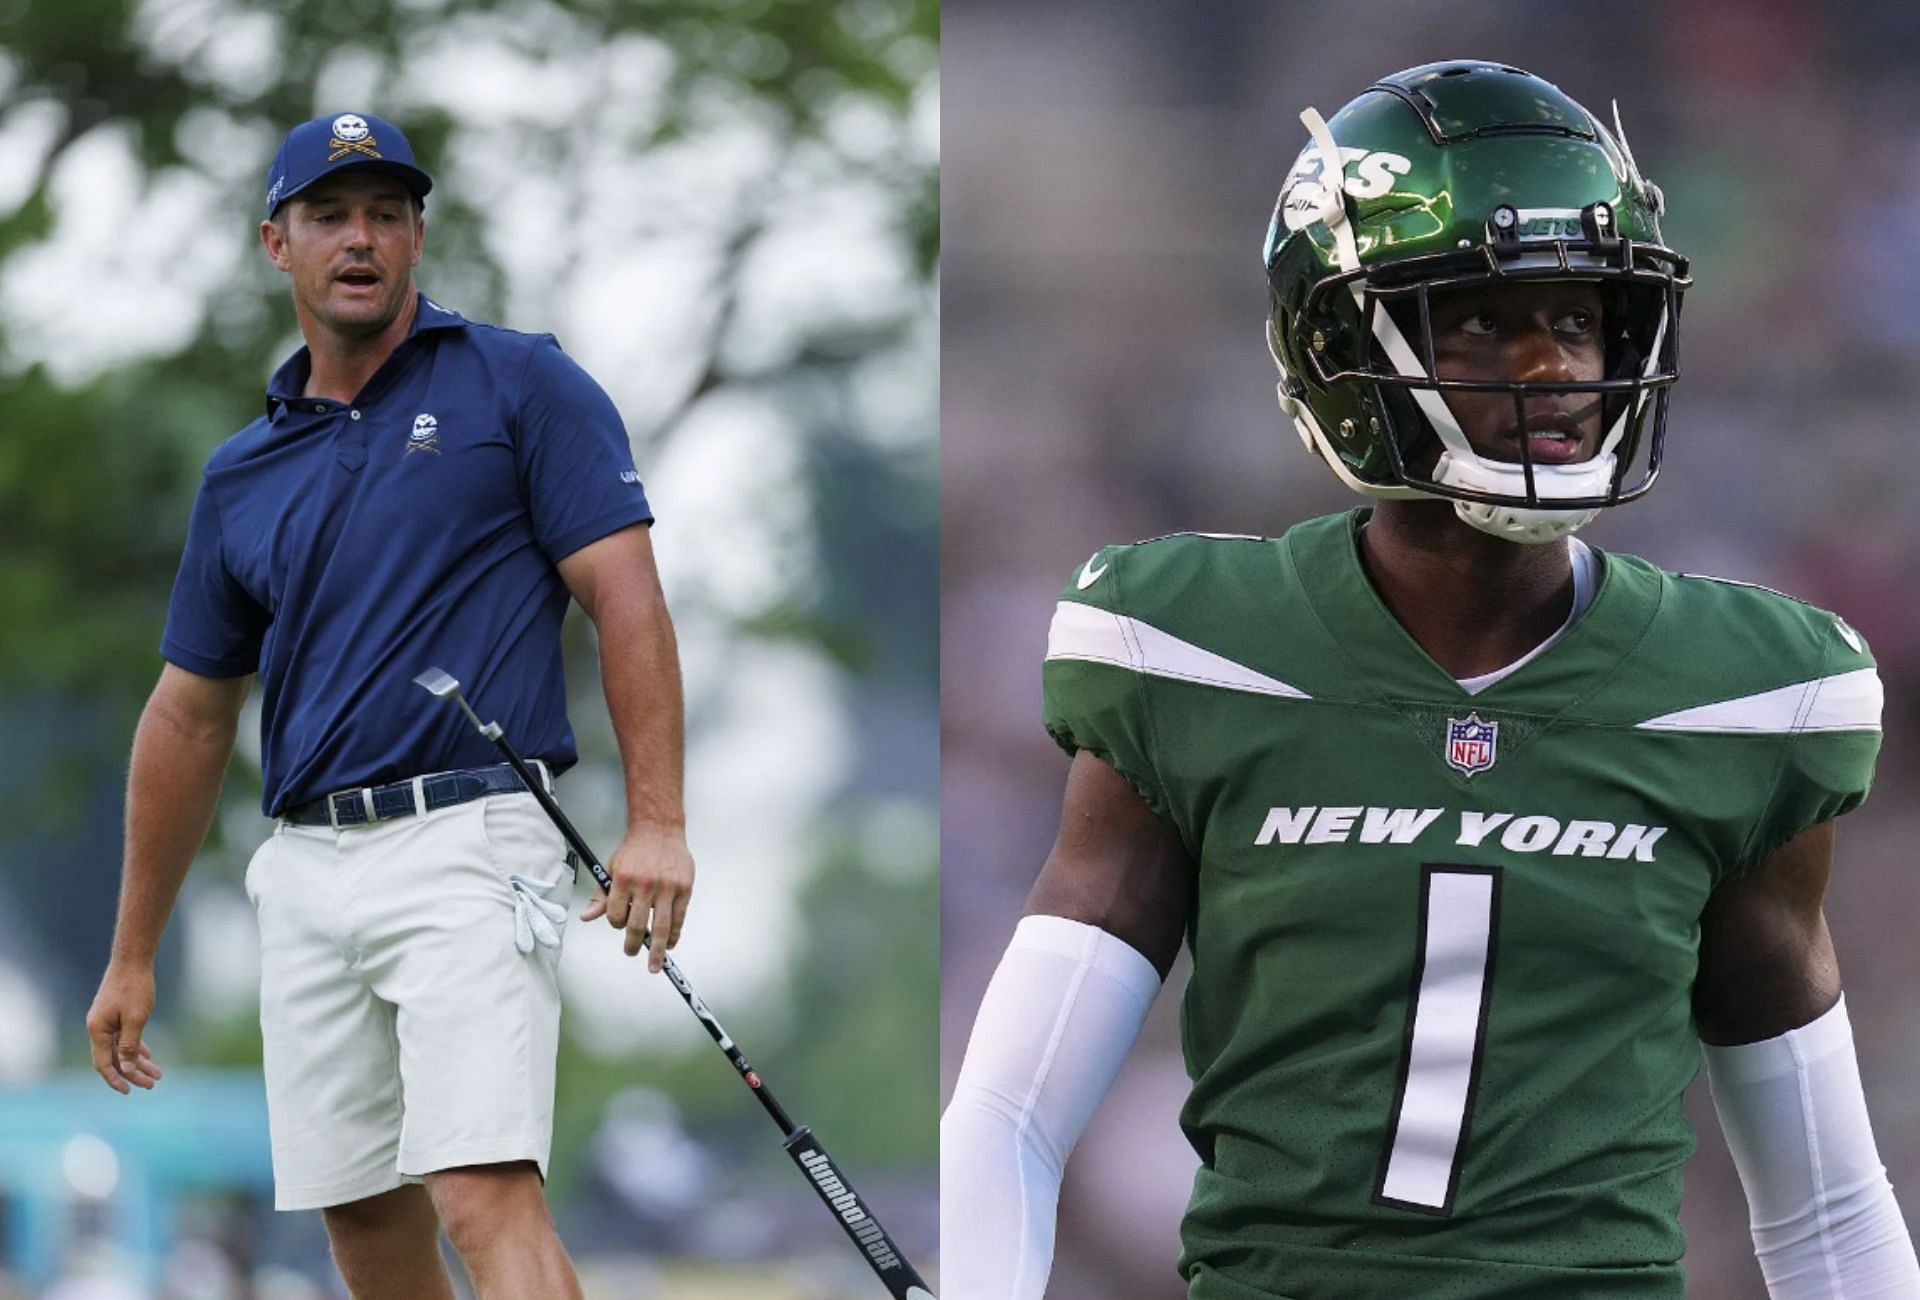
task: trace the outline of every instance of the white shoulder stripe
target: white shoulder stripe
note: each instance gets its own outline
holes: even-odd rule
[[[1140,673],[1259,694],[1305,699],[1307,693],[1224,657],[1184,641],[1149,624],[1074,601],[1061,601],[1057,606],[1048,637],[1047,660],[1079,660],[1111,664]]]
[[[1689,708],[1641,722],[1638,727],[1644,729],[1736,733],[1777,733],[1880,730],[1884,691],[1874,668],[1863,668],[1742,697]]]

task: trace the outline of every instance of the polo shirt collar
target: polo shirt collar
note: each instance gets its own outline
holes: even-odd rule
[[[289,403],[303,400],[303,391],[310,373],[310,351],[304,344],[278,368],[270,379],[266,393],[266,413],[269,421],[277,421]],[[407,335],[394,350],[395,357],[420,334],[432,331],[464,328],[470,323],[457,313],[434,302],[423,293],[417,293],[416,313]]]

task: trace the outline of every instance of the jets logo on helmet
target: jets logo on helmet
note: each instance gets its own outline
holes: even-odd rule
[[[1264,250],[1271,295],[1268,341],[1280,374],[1279,401],[1306,444],[1350,488],[1375,498],[1450,498],[1466,523],[1507,540],[1539,543],[1568,535],[1604,507],[1635,498],[1650,487],[1659,470],[1670,386],[1677,377],[1677,314],[1688,279],[1686,261],[1663,244],[1658,224],[1664,201],[1615,132],[1547,81],[1504,65],[1468,61],[1426,65],[1384,78],[1325,121],[1310,108],[1301,115],[1311,138],[1283,180]],[[1593,281],[1600,290],[1605,374],[1591,382],[1470,382],[1438,377],[1427,323],[1431,294],[1486,285],[1565,280]],[[1577,463],[1536,463],[1525,435],[1515,462],[1476,453],[1446,400],[1449,392],[1505,393],[1524,431],[1526,398],[1581,393],[1599,402],[1602,435],[1595,455]]]
[[[1283,185],[1275,216],[1290,230],[1300,229],[1315,220],[1326,201],[1323,166],[1318,150],[1311,147],[1301,152]],[[1352,197],[1364,199],[1379,198],[1392,190],[1396,177],[1405,176],[1413,169],[1411,160],[1399,154],[1355,148],[1343,148],[1343,191]]]

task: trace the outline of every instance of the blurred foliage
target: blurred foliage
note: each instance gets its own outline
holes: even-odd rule
[[[938,1002],[937,930],[915,922],[937,916],[938,888],[931,839],[923,863],[878,863],[867,860],[852,844],[833,845],[802,897],[808,921],[799,962],[790,974],[781,1078],[793,1096],[808,1099],[804,1121],[824,1136],[838,1160],[879,1165],[937,1160],[937,1132],[925,1120],[939,1087],[936,1029],[925,1013]],[[874,917],[894,919],[876,927]]]
[[[0,443],[0,672],[7,689],[25,692],[48,688],[122,700],[150,684],[158,668],[156,648],[209,430],[231,432],[249,420],[255,407],[245,384],[198,373],[203,357],[189,365],[147,365],[111,373],[80,389],[60,389],[39,368],[0,383],[6,433]]]

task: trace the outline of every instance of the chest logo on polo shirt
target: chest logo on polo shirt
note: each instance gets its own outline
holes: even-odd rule
[[[428,413],[422,413],[416,416],[409,436],[405,454],[422,451],[437,455],[441,454],[437,445],[438,433],[438,423],[436,417]]]

